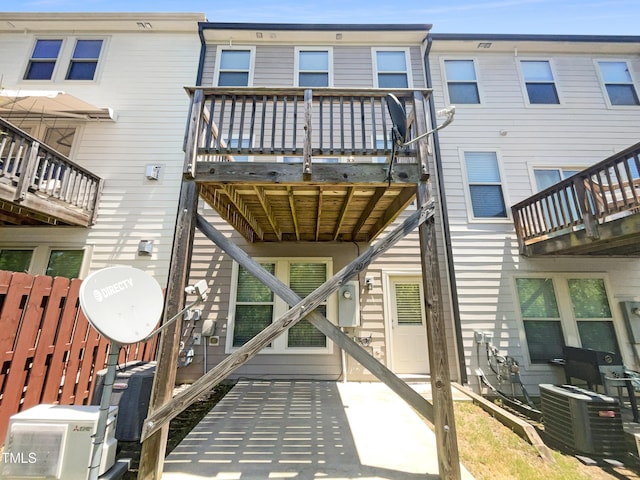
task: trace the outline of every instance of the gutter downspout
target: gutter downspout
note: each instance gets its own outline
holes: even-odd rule
[[[464,353],[457,288],[453,258],[450,228],[447,211],[446,197],[444,193],[444,187],[443,172],[441,160],[441,153],[438,132],[432,133],[434,153],[434,159],[437,175],[437,182],[440,199],[445,245],[445,250],[447,261],[448,277],[451,297],[452,311],[454,319],[454,326],[457,348],[459,366],[460,380],[463,385],[468,382]],[[432,39],[429,34],[426,39],[426,46],[423,59],[424,63],[427,88],[432,88],[432,82],[429,55],[432,45]],[[433,95],[430,95],[428,100],[430,120],[431,124],[435,126],[437,123],[436,113]]]
[[[198,26],[198,34],[200,39],[201,45],[197,74],[196,81],[196,86],[202,86],[202,80],[204,65],[206,54],[206,42],[204,37],[203,28],[204,23],[199,21]]]

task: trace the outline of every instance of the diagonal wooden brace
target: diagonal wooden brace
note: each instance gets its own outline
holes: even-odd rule
[[[367,268],[367,266],[400,240],[433,215],[434,209],[432,200],[423,205],[385,238],[371,247],[303,300],[287,286],[268,272],[258,263],[213,227],[201,216],[197,215],[197,227],[210,239],[272,290],[286,302],[293,306],[289,311],[254,337],[244,345],[223,360],[215,367],[192,384],[190,388],[178,394],[171,400],[152,412],[144,423],[140,441],[143,441],[184,410],[202,395],[255,355],[278,336],[306,316],[315,326],[361,363],[406,400],[407,395],[412,398],[411,405],[429,420],[432,415],[431,405],[422,397],[359,346],[352,341],[323,316],[313,310],[323,302],[345,282]]]

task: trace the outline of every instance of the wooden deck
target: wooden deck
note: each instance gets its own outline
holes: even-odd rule
[[[0,225],[58,225],[89,226],[94,223],[96,210],[102,187],[102,178],[74,163],[64,156],[0,117]]]
[[[377,89],[343,89],[204,88],[187,90],[193,97],[191,130],[187,135],[195,137],[192,163],[185,168],[198,184],[200,196],[250,242],[297,241],[348,241],[371,242],[414,200],[418,182],[427,176],[427,167],[416,162],[416,149],[407,147],[399,149],[390,176],[389,171],[393,150],[390,119],[386,103],[386,93],[393,93],[400,99],[408,113],[409,139],[418,136],[424,129],[416,126],[415,113],[423,114],[430,90],[401,89],[390,92]]]
[[[561,254],[574,255],[640,256],[640,142],[619,153],[528,198],[512,207],[512,212],[521,253],[528,256]]]

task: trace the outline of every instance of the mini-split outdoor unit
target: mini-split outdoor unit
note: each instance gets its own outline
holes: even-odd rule
[[[93,448],[93,437],[96,433],[99,414],[99,406],[70,406],[42,404],[16,414],[10,418],[0,468],[0,478],[7,480],[27,479],[32,480],[84,480],[88,478]],[[114,436],[117,418],[118,407],[110,407],[102,454],[99,474],[106,472],[115,462],[117,442]]]
[[[626,449],[624,432],[619,403],[614,398],[588,390],[569,385],[556,386],[550,385],[540,385],[541,407],[545,432],[552,439],[579,452],[601,456],[617,456],[624,453]]]

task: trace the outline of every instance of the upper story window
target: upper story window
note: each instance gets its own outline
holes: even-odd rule
[[[411,86],[409,65],[408,58],[408,51],[404,49],[400,50],[374,50],[374,59],[375,77],[378,88],[407,88]]]
[[[530,104],[559,104],[559,100],[550,63],[547,61],[538,61],[522,60],[520,64]]]
[[[24,78],[27,80],[52,80],[56,63],[61,49],[62,43],[62,39],[37,39]]]
[[[611,105],[640,105],[638,97],[628,65],[626,61],[598,61],[601,78],[608,95],[609,100]]]
[[[464,157],[469,193],[469,198],[472,206],[473,218],[480,219],[484,219],[507,218],[507,212],[504,197],[497,155],[495,152],[464,152]]]
[[[541,191],[561,181],[578,173],[582,169],[570,168],[553,168],[546,167],[542,168],[534,168],[534,174],[537,191]]]
[[[89,40],[77,39],[70,62],[66,80],[92,80],[94,79],[103,42],[102,40]]]
[[[220,49],[217,65],[217,86],[250,86],[252,79],[252,57],[253,51],[250,49]]]
[[[444,60],[450,104],[479,104],[480,100],[476,74],[473,60]]]
[[[304,87],[327,87],[332,85],[332,50],[322,49],[296,49],[296,78],[297,86]]]

